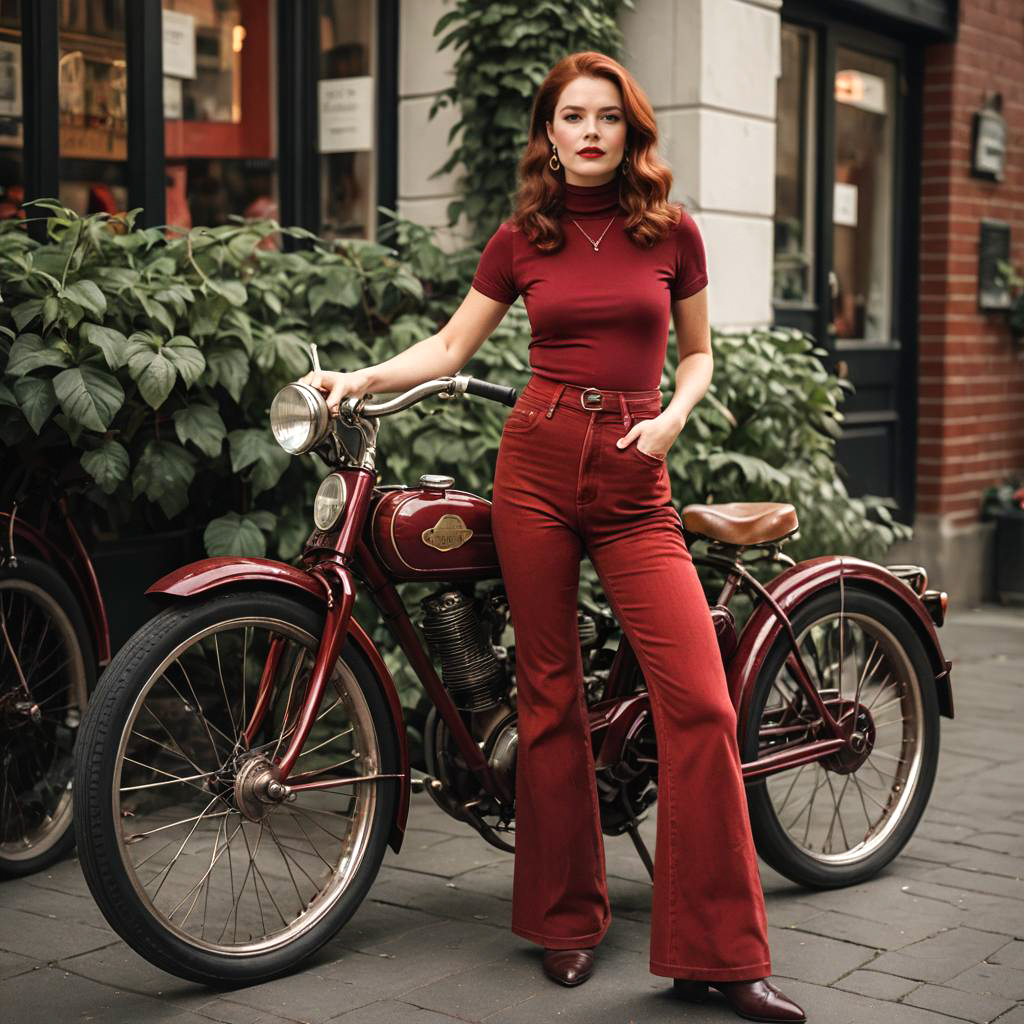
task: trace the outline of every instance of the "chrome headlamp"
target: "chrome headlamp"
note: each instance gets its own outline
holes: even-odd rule
[[[331,473],[321,482],[314,501],[313,512],[314,523],[319,531],[326,532],[333,528],[338,521],[345,508],[347,500],[347,490],[344,478],[338,473]]]
[[[317,445],[326,435],[330,419],[325,398],[320,391],[303,383],[295,382],[283,387],[273,399],[270,412],[270,422],[275,439],[284,450],[293,455],[303,454]]]

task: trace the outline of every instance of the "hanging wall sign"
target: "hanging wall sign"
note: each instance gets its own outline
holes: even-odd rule
[[[979,310],[1007,310],[1011,305],[1011,297],[1008,285],[999,274],[998,261],[1010,259],[1010,226],[1007,222],[983,219],[980,223],[979,250],[979,275],[978,296]]]
[[[196,78],[196,44],[195,21],[194,16],[164,9],[162,13],[162,38],[163,72],[169,76],[192,79]]]
[[[972,172],[974,176],[996,181],[1003,182],[1006,153],[1007,129],[1006,122],[1001,112],[1002,106],[1002,95],[996,92],[992,97],[987,97],[983,108],[975,113],[973,121]]]
[[[319,128],[319,149],[320,153],[345,152],[372,149],[373,101],[373,76],[354,76],[344,78],[320,80],[318,84]]]

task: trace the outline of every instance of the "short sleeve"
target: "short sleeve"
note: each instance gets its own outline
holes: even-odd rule
[[[519,289],[514,280],[513,265],[513,252],[514,232],[509,222],[503,222],[489,239],[482,252],[478,266],[471,283],[474,288],[491,298],[507,304],[513,303],[519,295]]]
[[[698,226],[691,216],[684,210],[679,221],[674,229],[676,244],[676,258],[675,273],[671,287],[671,294],[673,301],[685,298],[698,292],[708,284],[705,249]]]

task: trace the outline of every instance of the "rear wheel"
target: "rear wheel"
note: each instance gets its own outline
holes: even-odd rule
[[[64,856],[74,845],[71,786],[74,743],[95,672],[92,644],[80,607],[64,580],[44,562],[19,556],[16,566],[0,570],[0,877],[21,876],[43,869]]]
[[[936,772],[940,731],[934,675],[920,637],[895,603],[866,588],[846,583],[843,595],[835,585],[804,603],[791,618],[794,632],[809,674],[831,714],[858,734],[859,752],[844,751],[747,785],[747,795],[753,834],[761,858],[786,877],[803,885],[822,888],[853,885],[871,877],[894,859],[912,835],[928,801]],[[740,745],[744,762],[822,737],[821,720],[799,686],[787,659],[791,650],[786,635],[781,633],[759,671]]]
[[[317,949],[341,928],[361,903],[379,869],[391,828],[399,779],[376,777],[399,772],[396,738],[384,694],[358,649],[347,639],[328,683],[313,727],[287,785],[373,777],[333,788],[299,789],[286,798],[276,791],[272,763],[285,752],[298,721],[323,625],[323,615],[292,595],[257,590],[222,594],[166,609],[141,628],[125,645],[104,674],[83,725],[76,765],[76,821],[83,872],[106,918],[126,941],[157,966],[188,979],[209,983],[252,983],[280,974]],[[260,715],[260,692],[269,695]]]

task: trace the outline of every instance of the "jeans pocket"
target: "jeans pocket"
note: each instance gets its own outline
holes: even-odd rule
[[[520,434],[528,432],[536,427],[543,415],[543,411],[539,409],[517,406],[512,408],[504,423],[503,433],[511,433]]]
[[[633,441],[628,447],[628,450],[634,452],[636,456],[646,463],[658,466],[664,465],[665,461],[665,457],[656,456],[643,451],[637,447],[637,442]]]

